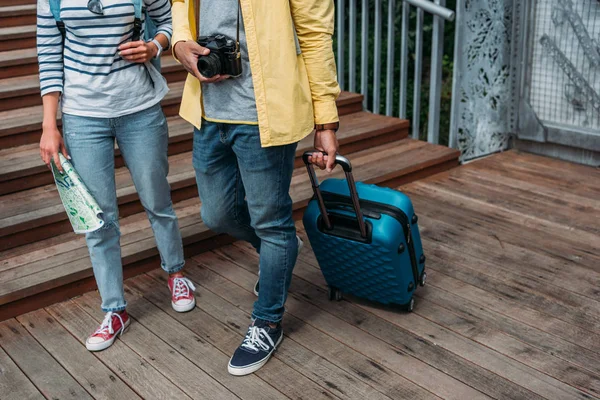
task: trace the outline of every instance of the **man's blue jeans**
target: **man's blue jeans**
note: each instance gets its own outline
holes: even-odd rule
[[[182,241],[177,219],[172,206],[169,184],[167,180],[168,170],[167,148],[168,144],[168,126],[160,104],[139,112],[116,118],[97,118],[63,115],[63,133],[66,146],[75,168],[103,211],[105,224],[100,230],[85,235],[98,288],[102,299],[103,312],[124,310],[127,306],[124,296],[118,216],[117,191],[115,179],[114,144],[116,140],[132,177],[134,184],[151,223],[164,270],[170,274],[182,269],[184,265]]]
[[[203,121],[202,129],[194,132],[193,162],[202,205],[201,212],[204,223],[213,231],[232,235],[238,239],[250,242],[260,254],[260,294],[254,305],[253,317],[272,322],[280,322],[283,316],[286,298],[298,252],[295,225],[292,216],[292,202],[289,192],[297,144],[261,148],[258,126],[215,123]]]

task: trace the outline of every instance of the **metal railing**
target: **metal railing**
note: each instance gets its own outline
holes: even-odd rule
[[[389,116],[395,115],[401,118],[407,118],[408,90],[410,14],[416,10],[416,20],[414,34],[414,81],[412,119],[412,138],[419,138],[421,106],[421,95],[423,68],[424,18],[426,13],[431,14],[433,18],[430,75],[429,107],[427,129],[427,140],[431,143],[439,143],[441,97],[444,42],[444,21],[454,21],[455,13],[445,7],[446,0],[362,0],[359,13],[358,0],[336,0],[336,45],[338,77],[341,88],[353,92],[357,92],[357,71],[360,75],[360,93],[364,95],[364,108],[378,114],[383,107],[381,95],[382,88],[385,88],[385,114]],[[387,18],[386,49],[386,76],[382,78],[382,47],[384,39],[382,30],[384,18]],[[400,85],[398,103],[394,97],[397,61],[400,65],[398,80]],[[360,17],[360,66],[357,59],[357,31],[358,13]],[[399,30],[400,40],[400,54],[396,62],[396,37]],[[401,13],[400,24],[396,21],[396,4],[401,4]],[[369,87],[369,68],[373,68],[371,89]],[[383,3],[387,3],[387,12],[383,11]],[[374,18],[370,17],[371,8],[374,8]],[[370,26],[371,19],[375,23]],[[368,59],[372,54],[372,62]]]

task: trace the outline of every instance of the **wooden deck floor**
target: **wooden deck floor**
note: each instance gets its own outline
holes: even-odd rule
[[[236,379],[226,374],[227,359],[243,337],[255,297],[252,293],[257,267],[257,256],[242,242],[188,260],[188,276],[198,284],[198,309],[184,315],[172,312],[163,273],[159,270],[126,281],[129,310],[134,320],[130,330],[107,351],[94,354],[87,352],[82,343],[102,318],[96,292],[0,323],[0,398],[115,399],[153,398],[160,399],[433,399],[587,399],[600,397],[600,170],[508,151],[401,188],[413,198],[423,234],[429,279],[427,287],[418,289],[415,313],[409,314],[350,298],[337,303],[327,301],[324,280],[308,245],[300,255],[289,295],[285,325],[286,338],[274,358],[255,375]]]

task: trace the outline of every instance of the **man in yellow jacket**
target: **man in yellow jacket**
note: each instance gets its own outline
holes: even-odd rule
[[[174,0],[172,5],[174,54],[189,73],[184,90],[180,115],[195,126],[193,160],[202,206],[203,221],[211,229],[250,242],[260,254],[259,279],[253,291],[258,295],[247,336],[229,361],[228,370],[232,375],[246,375],[258,370],[266,363],[283,338],[281,323],[293,269],[302,241],[297,237],[292,214],[292,202],[289,192],[297,143],[315,129],[315,148],[327,154],[335,154],[338,148],[335,133],[339,127],[336,100],[339,93],[332,43],[334,20],[334,0],[200,0],[199,37],[223,36],[205,47],[198,45],[193,0]],[[331,171],[334,167],[334,159],[318,152],[310,160],[319,167]],[[240,54],[226,63],[218,57],[217,41],[235,50],[232,54]]]

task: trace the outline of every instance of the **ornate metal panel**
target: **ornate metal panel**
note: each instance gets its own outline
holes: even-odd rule
[[[513,0],[457,0],[457,30],[455,52],[454,94],[450,140],[450,145],[460,149],[464,161],[506,149],[514,126],[512,94],[511,67],[511,45]]]

